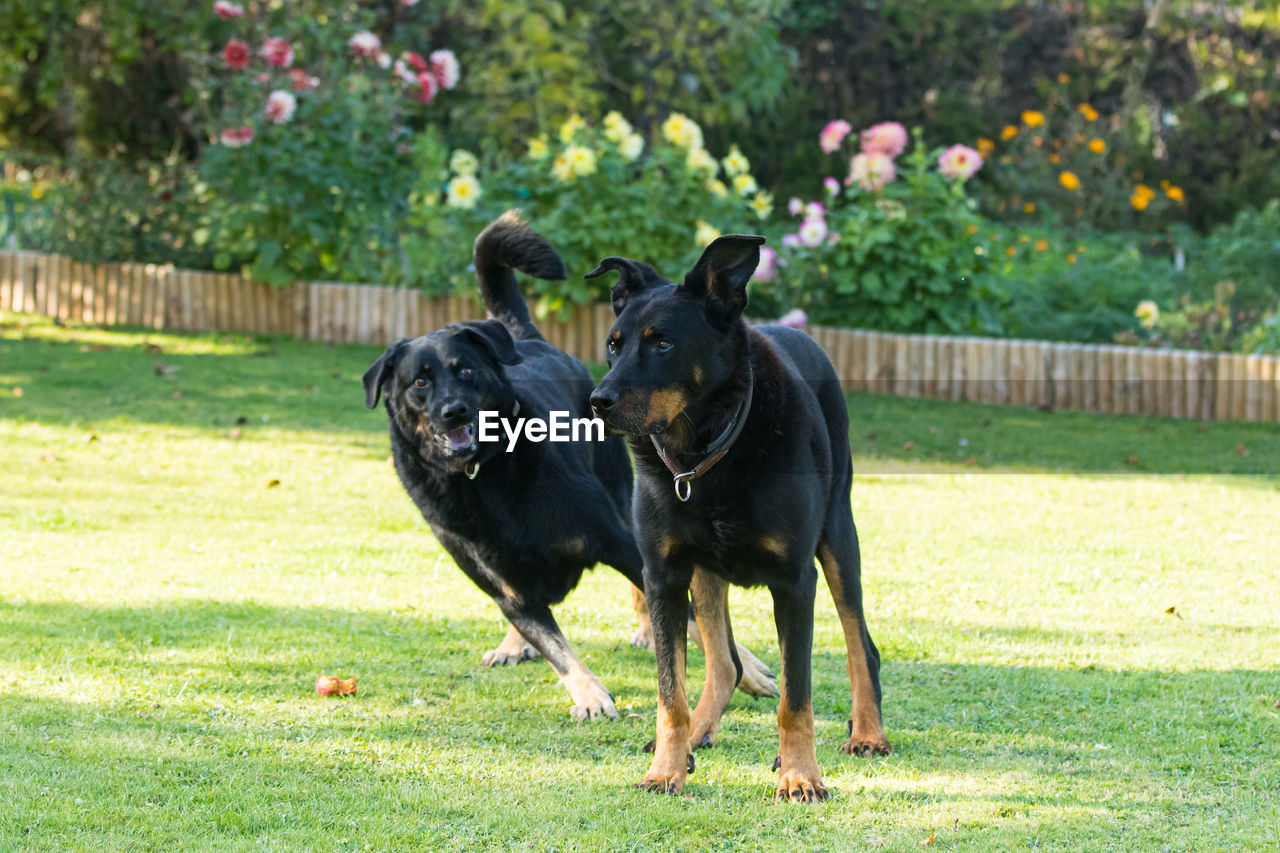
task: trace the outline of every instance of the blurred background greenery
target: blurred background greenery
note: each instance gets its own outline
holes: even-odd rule
[[[625,0],[493,2],[259,0],[221,6],[206,2],[5,0],[0,38],[0,143],[5,163],[0,237],[8,246],[61,252],[89,260],[133,260],[242,271],[261,278],[379,282],[443,291],[467,286],[470,242],[479,225],[508,205],[519,205],[564,250],[571,280],[539,287],[551,309],[604,296],[579,278],[602,254],[629,253],[677,278],[714,232],[757,230],[778,247],[777,266],[753,288],[753,311],[762,316],[801,306],[812,319],[849,326],[1271,352],[1280,350],[1280,7],[1274,2],[927,0],[711,0],[662,4]],[[921,132],[892,184],[870,190],[844,184],[861,129],[888,120]],[[444,49],[457,56],[461,79],[426,96],[393,61]],[[947,183],[933,166],[943,148],[960,143],[986,158],[973,178]],[[287,91],[297,104],[283,123],[265,118],[260,104],[270,90]],[[296,54],[287,70],[258,55],[267,37],[286,38]],[[819,132],[833,120],[847,120],[854,133],[831,153],[819,148]],[[365,30],[378,37],[387,58],[356,53],[349,39]],[[232,39],[251,47],[249,68],[231,68],[224,51]],[[803,224],[818,219],[831,242],[797,246]],[[218,142],[229,126],[255,130],[248,146]],[[687,117],[698,138],[667,132],[673,116]],[[824,204],[823,213],[789,211],[791,197]],[[612,112],[626,120],[625,134],[604,123]],[[642,152],[619,154],[631,134]]]

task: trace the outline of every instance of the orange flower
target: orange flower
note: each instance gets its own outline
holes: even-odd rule
[[[1101,154],[1105,152],[1106,148],[1106,144],[1104,140],[1100,138],[1094,138],[1089,141],[1088,146],[1089,150],[1094,153]]]
[[[986,160],[994,150],[995,144],[993,140],[984,137],[977,140],[976,148],[981,156]]]
[[[1099,113],[1089,103],[1083,103],[1078,106],[1078,111],[1084,116],[1086,120],[1091,122],[1097,120]]]
[[[1069,264],[1075,264],[1077,259],[1075,254],[1068,254],[1066,259]]]
[[[1162,190],[1168,190],[1172,183],[1167,179],[1162,179],[1160,182],[1160,186]]]
[[[1016,126],[1012,125],[1006,125],[1001,132],[1001,138],[1006,141],[1017,135],[1018,130]]]
[[[1007,248],[1006,253],[1009,257],[1015,257],[1017,253],[1016,247],[1011,246]]]
[[[1059,174],[1059,182],[1066,190],[1073,191],[1079,188],[1080,184],[1079,178],[1072,172],[1068,171],[1064,171]]]
[[[1141,196],[1150,201],[1155,195],[1154,190],[1144,184],[1139,183],[1135,186],[1134,193],[1135,196]]]
[[[1142,211],[1145,210],[1149,203],[1150,199],[1142,195],[1136,193],[1130,197],[1130,202],[1133,208],[1138,211]]]
[[[1057,75],[1057,79],[1060,84],[1066,84],[1070,82],[1070,77],[1066,72],[1061,72]]]
[[[1029,110],[1021,113],[1020,117],[1023,124],[1029,127],[1036,127],[1044,124],[1045,118],[1043,112]]]
[[[1024,213],[1034,213],[1036,209],[1036,204],[1029,202],[1024,205]]]
[[[1038,240],[1035,244],[1035,249],[1038,251],[1045,251],[1048,247],[1048,242],[1045,240]]]
[[[979,229],[976,225],[970,224],[966,229],[968,234],[973,235],[977,233]]]
[[[1061,163],[1061,158],[1059,154],[1054,152],[1049,155],[1050,162],[1056,165]]]
[[[1032,144],[1038,147],[1043,144],[1043,137],[1038,135],[1032,137]]]
[[[1175,185],[1171,185],[1165,189],[1167,197],[1176,202],[1182,202],[1184,199],[1184,194],[1183,189]]]

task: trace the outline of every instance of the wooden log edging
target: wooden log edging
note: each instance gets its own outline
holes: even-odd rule
[[[813,326],[807,330],[829,354],[845,388],[910,397],[1202,420],[1280,423],[1280,357],[1021,340],[913,335]],[[400,338],[420,335],[452,322],[485,317],[478,296],[426,297],[416,290],[370,285],[318,282],[276,287],[227,274],[177,269],[166,265],[121,263],[89,264],[54,255],[20,251],[0,251],[0,310],[108,325],[130,325],[158,330],[242,332],[285,335],[324,342],[384,345]],[[537,322],[549,341],[582,359],[604,361],[604,340],[614,320],[609,305],[576,306],[566,322],[551,315]]]

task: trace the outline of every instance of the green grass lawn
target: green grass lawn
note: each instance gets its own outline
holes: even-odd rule
[[[557,612],[568,638],[616,696],[622,721],[573,724],[567,695],[543,662],[489,671],[479,658],[505,631],[496,607],[464,578],[430,535],[390,466],[384,414],[363,409],[360,377],[379,350],[279,340],[110,331],[1,315],[0,354],[0,850],[312,849],[317,850],[841,850],[994,849],[1149,850],[1280,849],[1280,444],[1275,426],[1201,424],[851,395],[855,512],[862,536],[868,623],[884,657],[884,716],[895,754],[874,761],[839,755],[849,700],[838,621],[829,597],[819,592],[814,654],[818,758],[835,799],[814,807],[772,804],[776,701],[734,696],[716,747],[702,754],[681,798],[633,791],[649,760],[640,747],[653,736],[656,686],[652,656],[627,644],[634,624],[624,580],[607,568],[592,573]],[[767,592],[734,590],[732,604],[736,636],[776,668],[778,657]],[[355,698],[320,699],[312,689],[321,671],[359,679]],[[702,656],[691,652],[689,684],[701,686]]]

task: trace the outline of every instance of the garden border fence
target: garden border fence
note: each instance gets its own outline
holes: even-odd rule
[[[910,397],[1205,420],[1280,422],[1280,357],[1021,340],[888,333],[810,326],[807,331],[829,353],[845,388]],[[109,325],[128,325],[170,331],[227,331],[286,335],[317,341],[384,345],[402,337],[420,335],[454,321],[483,318],[484,310],[476,297],[428,297],[412,289],[333,283],[298,283],[288,287],[274,287],[233,275],[184,270],[162,265],[118,263],[92,264],[42,253],[5,251],[0,252],[0,310]],[[583,359],[604,361],[604,340],[614,320],[609,305],[575,306],[568,322],[550,315],[538,323],[548,341]]]

